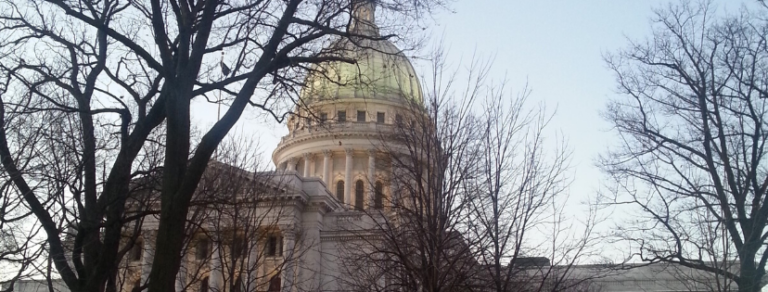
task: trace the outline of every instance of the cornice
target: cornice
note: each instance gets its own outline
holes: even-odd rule
[[[309,196],[302,191],[294,191],[290,192],[285,192],[287,193],[275,196],[266,196],[263,201],[258,204],[258,206],[264,204],[270,206],[294,206],[298,208],[303,211],[309,203]]]
[[[373,240],[382,238],[381,232],[378,232],[366,230],[362,230],[358,231],[320,231],[320,238],[321,242],[346,242],[362,240]]]
[[[328,213],[333,211],[334,208],[325,201],[311,201],[307,207],[306,206],[305,211],[314,211],[318,212],[322,215],[324,215]]]
[[[386,124],[378,124],[366,122],[365,124],[376,124],[374,127],[358,125],[349,127],[344,127],[332,126],[331,129],[325,129],[321,128],[316,130],[310,129],[304,129],[303,132],[293,136],[289,135],[283,137],[274,152],[276,154],[296,144],[308,142],[314,140],[318,140],[330,138],[335,139],[351,138],[355,137],[371,139],[370,138],[380,139],[381,137],[382,130],[386,130],[391,131],[393,126]],[[347,122],[351,124],[355,122]]]
[[[408,98],[399,94],[395,94],[388,98],[379,98],[357,97],[347,98],[343,97],[339,98],[313,98],[307,107],[319,107],[331,105],[346,104],[346,105],[355,104],[380,104],[400,108],[406,110],[413,110],[414,106],[409,103],[404,103],[403,100]],[[423,107],[423,104],[416,107]]]

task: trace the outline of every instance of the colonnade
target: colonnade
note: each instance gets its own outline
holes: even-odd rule
[[[344,148],[345,157],[344,178],[344,204],[353,205],[354,169],[353,171],[355,150],[351,148]],[[367,181],[365,190],[367,203],[373,204],[375,192],[374,184],[375,180],[377,151],[373,148],[366,151],[368,160]],[[299,157],[291,157],[285,160],[284,170],[301,172],[304,177],[308,177],[312,176],[310,161],[315,165],[314,153],[306,152],[301,155],[304,161],[302,170],[297,169]],[[333,165],[333,151],[327,149],[322,151],[323,159],[321,174],[322,178],[329,190],[335,190],[332,172]],[[391,189],[394,189],[394,181],[393,183]]]

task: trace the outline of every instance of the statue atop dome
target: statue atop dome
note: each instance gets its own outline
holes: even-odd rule
[[[378,37],[379,35],[379,31],[375,21],[375,11],[376,5],[374,0],[352,0],[352,18],[349,27],[349,32],[355,34],[362,34],[362,35]]]

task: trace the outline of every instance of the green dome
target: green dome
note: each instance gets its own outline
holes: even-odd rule
[[[372,40],[368,38],[361,38],[357,40],[343,39],[338,41],[325,50],[326,54],[356,61],[356,63],[337,61],[326,62],[313,66],[301,94],[303,101],[307,103],[315,101],[354,98],[389,100],[398,102],[413,101],[423,105],[421,87],[413,66],[405,55],[393,44],[387,40]]]

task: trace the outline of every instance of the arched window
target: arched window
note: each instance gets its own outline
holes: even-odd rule
[[[355,209],[358,210],[363,210],[364,208],[364,182],[361,180],[357,180],[355,186]]]
[[[374,193],[375,191],[374,198],[374,208],[379,209],[383,208],[383,185],[380,180],[375,182],[374,187]]]
[[[344,203],[344,191],[345,189],[343,180],[341,180],[337,182],[336,187],[336,195],[338,200],[342,203]]]
[[[203,278],[200,284],[200,289],[197,291],[200,292],[208,292],[209,288],[209,279],[210,278],[207,277]]]

